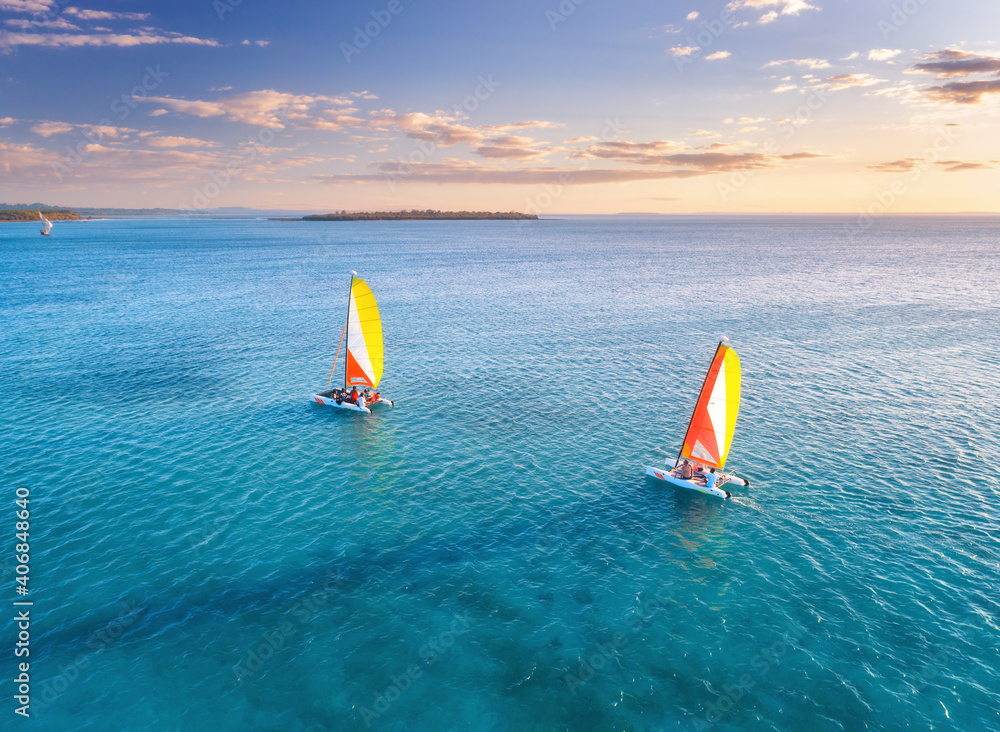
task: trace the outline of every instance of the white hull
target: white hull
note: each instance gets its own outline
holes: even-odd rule
[[[718,497],[724,499],[731,497],[731,493],[717,487],[710,488],[690,480],[681,479],[674,476],[666,469],[658,468],[647,466],[646,471],[647,475],[671,484],[678,487],[696,491],[704,494]]]
[[[348,401],[344,401],[338,404],[336,400],[322,394],[313,394],[310,399],[317,403],[335,408],[344,409],[371,414],[371,410],[367,407],[362,407]],[[393,401],[383,398],[378,399],[370,404],[386,404],[392,407]]]

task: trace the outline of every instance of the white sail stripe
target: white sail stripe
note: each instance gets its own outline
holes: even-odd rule
[[[718,449],[718,455],[722,457],[725,446],[727,411],[725,362],[723,359],[707,406],[707,410],[711,420]]]
[[[349,321],[349,333],[347,349],[364,372],[371,383],[374,383],[374,370],[370,358],[361,325],[353,289],[350,294]]]

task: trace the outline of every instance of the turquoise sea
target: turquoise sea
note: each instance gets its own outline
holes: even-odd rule
[[[297,222],[161,219],[56,223],[51,240],[39,237],[37,224],[0,224],[0,387],[4,612],[2,628],[3,728],[40,730],[509,731],[810,730],[999,730],[1000,722],[1000,219],[994,217],[887,217],[860,232],[849,217],[581,217],[533,222]],[[726,335],[742,358],[744,398],[729,465],[753,484],[726,502],[647,481],[643,467],[675,454],[719,335]],[[397,403],[368,417],[310,404],[309,393],[325,385],[343,324],[350,269],[372,285],[382,313],[387,358],[381,390]],[[30,600],[30,720],[15,715],[15,611],[13,601]],[[30,490],[30,595],[15,595],[15,497],[18,486]]]

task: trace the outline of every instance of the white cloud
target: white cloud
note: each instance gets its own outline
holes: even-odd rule
[[[893,58],[901,53],[901,50],[885,49],[870,50],[867,57],[869,60],[882,61],[886,61]]]
[[[686,16],[686,20],[691,21],[695,20],[699,17],[699,13],[696,11],[692,11]]]
[[[54,9],[55,5],[55,0],[0,0],[0,10],[12,12],[30,13],[34,14],[45,13]]]
[[[859,57],[860,53],[856,51],[853,52],[847,56],[842,58],[841,60],[844,61],[848,61],[853,60]]]
[[[774,22],[778,17],[778,13],[775,11],[771,11],[761,16],[758,20],[758,24],[768,24]]]
[[[796,90],[798,87],[794,84],[784,84],[772,89],[772,93],[782,93]]]
[[[820,69],[831,68],[831,64],[826,59],[807,58],[802,59],[789,59],[772,61],[764,65],[763,69],[778,67],[790,64],[815,70]]]
[[[220,47],[220,43],[212,39],[203,39],[170,32],[144,30],[136,33],[124,34],[105,33],[97,34],[56,34],[14,33],[0,30],[0,49],[22,46],[34,46],[50,48],[70,48],[91,46],[104,47],[132,47],[148,45],[164,45],[168,44],[209,46]]]
[[[202,140],[198,139],[178,136],[149,136],[146,140],[148,145],[155,147],[169,148],[184,147],[216,147],[217,143]]]
[[[63,18],[57,18],[53,20],[37,20],[9,19],[4,22],[7,26],[24,30],[29,30],[33,28],[45,28],[53,30],[58,30],[77,31],[82,29]]]
[[[700,49],[695,46],[675,46],[669,49],[668,53],[676,57],[684,57],[692,55]]]
[[[152,16],[148,13],[99,11],[80,9],[75,7],[68,7],[63,10],[64,14],[83,20],[146,20]]]
[[[704,58],[709,61],[716,60],[721,60],[726,59],[732,56],[732,53],[727,51],[719,51],[708,55]]]
[[[867,87],[886,82],[886,80],[880,79],[868,74],[844,74],[827,78],[822,86],[833,91],[838,91],[856,87]]]

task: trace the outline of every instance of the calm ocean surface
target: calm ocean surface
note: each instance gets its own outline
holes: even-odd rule
[[[0,393],[5,599],[2,645],[5,721],[14,718],[14,488],[30,487],[31,720],[18,726],[40,730],[508,731],[591,730],[998,730],[1000,715],[1000,218],[891,217],[853,238],[838,217],[594,218],[530,222],[434,222],[318,223],[165,219],[57,223],[51,240],[39,237],[37,224],[0,224]],[[724,333],[742,358],[744,398],[729,465],[753,483],[726,503],[646,480],[643,467],[676,452],[717,340]],[[308,394],[325,385],[343,324],[350,269],[371,284],[382,310],[386,355],[382,391],[397,403],[368,417],[310,404]]]

